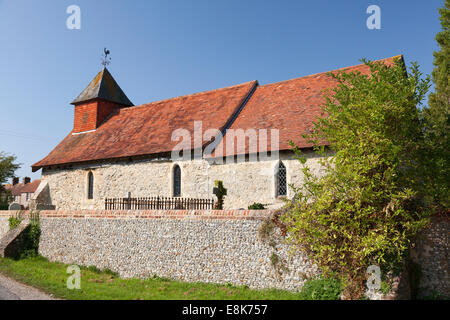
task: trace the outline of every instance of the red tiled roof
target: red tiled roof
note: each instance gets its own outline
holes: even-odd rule
[[[119,109],[113,112],[109,118],[93,132],[73,135],[72,132],[46,157],[32,166],[34,172],[44,166],[104,159],[119,158],[140,155],[145,155],[169,152],[180,142],[171,140],[172,132],[177,129],[182,128],[187,129],[193,137],[194,121],[202,121],[203,131],[211,128],[224,129],[227,123],[237,111],[257,84],[257,81],[251,81],[243,84],[151,103],[138,106]]]
[[[11,186],[10,191],[11,189],[11,194],[14,196],[19,195],[23,193],[34,193],[38,187],[40,183],[41,180],[38,179],[26,184],[21,183]]]
[[[46,157],[32,166],[33,172],[45,166],[154,154],[169,152],[177,145],[179,141],[171,141],[172,132],[179,128],[187,129],[193,135],[193,121],[203,121],[203,131],[211,128],[223,130],[236,114],[237,118],[232,123],[230,129],[279,129],[279,150],[291,149],[288,143],[291,139],[300,147],[311,147],[300,135],[308,132],[312,127],[316,117],[323,116],[320,106],[324,103],[323,90],[336,86],[336,81],[325,72],[317,74],[261,86],[255,81],[229,87],[116,110],[95,131],[76,135],[71,133]],[[339,69],[349,71],[359,71],[364,74],[368,73],[368,66],[362,65]],[[224,155],[248,153],[248,142],[243,150],[225,150]],[[401,55],[393,58],[379,60],[389,65],[397,58],[403,59]],[[238,115],[237,113],[245,100],[249,99]],[[227,134],[219,144],[216,151],[227,138]],[[270,138],[267,144],[270,150]]]
[[[292,140],[300,149],[313,146],[305,140],[302,135],[310,132],[316,119],[324,115],[321,108],[324,102],[323,90],[337,86],[336,80],[329,76],[328,71],[308,76],[260,86],[256,90],[230,128],[235,130],[240,129],[255,129],[258,133],[259,129],[267,129],[267,150],[257,148],[257,152],[272,151],[270,129],[279,129],[279,150],[290,150],[289,141]],[[238,150],[236,138],[234,144],[234,150],[227,150],[227,138],[233,139],[231,135],[227,133],[216,148],[212,156],[246,154],[254,152],[249,147],[247,138],[246,144]],[[364,64],[340,69],[347,72],[358,71],[364,74],[369,74],[369,68]],[[381,60],[388,65],[393,64],[395,57]],[[223,149],[223,154],[217,151]]]

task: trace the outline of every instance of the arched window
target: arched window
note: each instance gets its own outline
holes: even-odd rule
[[[278,165],[276,177],[276,188],[277,196],[286,196],[287,194],[287,185],[286,172],[286,168],[284,164],[280,161]]]
[[[173,196],[176,197],[180,197],[181,195],[181,170],[179,166],[177,165],[175,165],[173,169]]]
[[[88,199],[93,199],[94,180],[93,174],[94,173],[90,172],[88,174]]]

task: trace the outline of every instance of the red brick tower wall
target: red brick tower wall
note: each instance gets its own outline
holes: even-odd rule
[[[73,132],[77,133],[82,132],[89,131],[97,129],[106,118],[115,110],[122,106],[108,101],[97,99],[88,102],[80,104],[75,106],[74,119],[74,128]]]

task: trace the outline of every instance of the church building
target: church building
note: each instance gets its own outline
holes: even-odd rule
[[[293,192],[289,185],[301,186],[303,180],[302,165],[295,157],[289,142],[293,141],[307,155],[307,164],[319,175],[321,170],[318,157],[312,150],[312,145],[301,136],[311,131],[317,118],[323,116],[324,90],[336,86],[336,81],[326,72],[270,84],[261,85],[256,81],[135,106],[121,89],[105,66],[73,102],[74,108],[73,129],[46,157],[32,165],[33,172],[42,169],[41,183],[33,198],[37,204],[54,206],[58,209],[104,209],[106,198],[172,197],[216,200],[213,190],[215,180],[221,180],[227,192],[224,202],[224,209],[247,209],[252,203],[261,203],[270,209],[283,205],[283,198],[292,198]],[[368,73],[368,66],[361,64],[340,70]],[[394,57],[380,61],[392,65]]]

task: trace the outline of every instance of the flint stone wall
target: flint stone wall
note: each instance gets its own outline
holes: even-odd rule
[[[9,215],[3,215],[5,216],[0,216],[0,238],[2,238],[9,230]],[[8,213],[6,214],[9,214],[9,211],[7,211]]]
[[[299,290],[307,278],[318,274],[317,268],[302,254],[289,254],[289,247],[281,241],[276,242],[275,249],[265,240],[261,239],[259,232],[262,224],[272,214],[271,210],[234,210],[186,211],[182,210],[166,211],[159,210],[147,211],[60,210],[40,211],[41,233],[39,252],[50,260],[69,264],[94,265],[100,268],[108,268],[119,273],[123,277],[147,277],[158,276],[181,280],[246,285],[253,288],[277,288],[291,290]],[[448,214],[432,217],[431,225],[420,233],[411,252],[411,259],[419,265],[422,274],[419,285],[422,296],[428,296],[438,293],[441,298],[450,298],[449,251],[450,218]],[[18,214],[14,211],[0,211],[0,237],[5,235],[9,229],[8,217]],[[275,252],[280,260],[280,264],[273,266],[270,258]]]
[[[411,251],[411,259],[419,265],[421,275],[419,285],[419,292],[421,296],[431,296],[438,294],[440,298],[450,299],[450,259],[449,255],[450,243],[450,214],[447,212],[432,217],[430,226],[420,232],[415,243],[415,247]]]
[[[295,291],[300,289],[307,277],[317,274],[317,268],[302,254],[290,255],[288,245],[278,242],[274,248],[259,236],[260,225],[270,216],[270,211],[231,210],[227,211],[185,211],[181,210],[167,211],[80,211],[58,210],[40,212],[41,235],[39,249],[40,254],[52,261],[89,266],[93,265],[101,269],[108,268],[119,273],[122,278],[139,277],[145,278],[156,276],[192,282],[230,283],[234,285],[246,285],[252,288],[277,288]],[[271,263],[271,256],[276,253],[280,261],[276,266]]]

